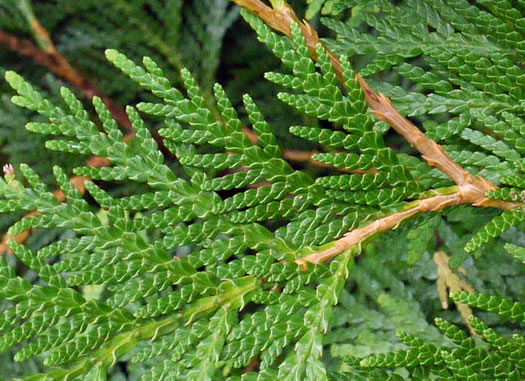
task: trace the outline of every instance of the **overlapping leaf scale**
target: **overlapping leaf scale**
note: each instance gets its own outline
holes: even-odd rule
[[[292,198],[287,198],[281,201],[272,201],[268,203],[259,205],[242,211],[231,212],[227,216],[230,221],[234,223],[249,223],[259,221],[264,221],[283,218],[288,219],[303,211],[311,206],[309,201],[301,197],[296,197]]]
[[[504,164],[501,159],[496,156],[483,153],[478,151],[474,152],[469,150],[456,151],[451,150],[450,147],[444,146],[445,150],[450,157],[456,162],[463,165],[469,165],[483,168],[484,167],[496,167],[500,166]]]
[[[348,276],[353,266],[353,252],[347,251],[335,259],[330,265],[331,276],[321,282],[316,289],[316,303],[307,310],[304,316],[304,324],[307,328],[306,332],[300,338],[295,345],[294,352],[289,354],[279,366],[279,377],[282,378],[292,375],[293,377],[311,380],[328,380],[325,366],[321,361],[321,357],[323,352],[322,335],[327,331],[333,315],[333,307],[338,301],[341,291]]]
[[[162,70],[148,57],[144,57],[143,62],[149,72],[138,66],[121,54],[115,50],[109,49],[106,52],[106,58],[144,88],[151,91],[156,96],[167,99],[174,103],[175,103],[183,99],[183,95],[177,89],[173,88],[167,79],[163,75]]]
[[[219,266],[215,269],[209,270],[216,274],[219,279],[235,279],[247,274],[252,275],[270,282],[282,282],[291,280],[302,272],[299,268],[292,263],[288,262],[284,263],[276,262],[275,258],[267,252],[261,252],[254,256],[246,256],[241,259],[234,260]]]
[[[525,189],[525,180],[523,177],[519,176],[506,176],[501,179],[501,182],[506,185],[518,187],[522,189]]]
[[[314,301],[313,294],[306,289],[297,295],[283,295],[277,300],[275,305],[268,306],[262,311],[248,315],[232,330],[228,338],[228,343],[225,348],[224,359],[233,359],[238,366],[248,363],[254,356],[263,351],[265,365],[269,365],[281,352],[284,347],[290,343],[293,338],[297,337],[297,331],[301,332],[305,330],[303,319],[304,312],[302,308],[311,305]]]
[[[325,25],[337,33],[338,37],[338,41],[328,40],[327,43],[328,47],[334,50],[339,54],[351,56],[358,54],[374,55],[374,60],[359,71],[361,75],[365,77],[383,71],[387,70],[405,60],[406,58],[415,57],[421,54],[421,45],[419,36],[404,35],[405,39],[404,44],[394,44],[391,42],[399,40],[400,31],[398,27],[393,28],[392,24],[386,30],[384,23],[372,14],[364,11],[360,17],[368,23],[387,35],[388,37],[381,35],[377,37],[370,34],[364,34],[355,29],[351,29],[342,22],[332,19],[324,18],[322,20]],[[344,41],[352,41],[352,43],[344,43]]]
[[[264,178],[264,168],[259,168],[257,169],[253,169],[246,172],[238,172],[219,177],[204,181],[201,186],[201,189],[208,191],[231,190],[231,189],[244,188],[249,185],[252,185],[261,182]]]
[[[221,279],[236,279],[246,275],[246,269],[242,260],[233,260],[221,265],[214,269],[209,271],[216,276]],[[270,264],[274,259],[270,257],[265,257],[270,260]],[[258,255],[259,259],[263,257],[262,255]],[[264,260],[258,262],[260,263],[264,263]]]
[[[469,320],[474,330],[488,342],[495,352],[490,352],[484,347],[478,346],[475,340],[453,324],[439,318],[435,319],[436,324],[443,333],[453,341],[456,347],[439,347],[403,333],[399,334],[400,340],[408,346],[410,350],[393,353],[374,355],[361,360],[360,366],[367,368],[383,367],[396,368],[401,366],[410,367],[423,366],[430,369],[432,373],[448,377],[453,376],[471,379],[480,379],[510,377],[518,378],[523,365],[521,353],[523,349],[514,341],[500,336],[477,318],[471,316]],[[458,302],[458,293],[454,293],[455,298]],[[466,292],[459,294],[475,295]],[[514,339],[520,336],[515,335]]]
[[[237,321],[237,313],[232,311],[226,307],[222,307],[210,318],[207,330],[210,334],[201,339],[197,344],[193,358],[186,364],[188,370],[183,377],[187,379],[198,379],[200,378],[211,379],[215,373],[217,365],[225,344],[225,338]],[[182,358],[182,363],[186,362]]]
[[[513,244],[507,243],[504,247],[509,253],[515,257],[515,258],[523,263],[525,263],[525,248]]]
[[[360,155],[353,153],[324,153],[322,154],[316,154],[312,156],[313,159],[325,164],[333,166],[336,168],[345,169],[350,171],[359,169],[365,171],[371,169],[375,164],[379,164],[373,155]]]
[[[439,364],[443,362],[439,352],[440,349],[436,346],[432,344],[426,344],[416,349],[410,349],[405,351],[391,352],[371,356],[361,360],[360,365],[365,368],[386,367],[392,368],[403,367],[411,368],[423,365],[431,366]]]
[[[135,303],[168,289],[172,286],[172,278],[168,272],[156,273],[153,277],[147,278],[143,277],[130,280],[125,283],[121,286],[108,286],[112,293],[111,297],[107,299],[107,303],[116,308],[122,308],[127,306],[132,303]]]
[[[249,118],[254,130],[258,137],[258,142],[261,144],[263,151],[271,157],[280,158],[281,156],[281,151],[277,143],[275,135],[273,134],[269,125],[265,120],[262,114],[251,97],[246,94],[244,94],[243,99]],[[228,112],[230,108],[223,107],[223,114]]]
[[[58,287],[66,287],[65,279],[57,273],[55,268],[45,263],[45,261],[23,245],[13,240],[12,240],[7,243],[11,249],[24,263],[36,273],[37,273],[41,280],[45,281],[48,285]]]
[[[221,86],[217,84],[214,88],[217,103],[225,122],[217,121],[211,111],[206,108],[206,103],[194,79],[189,72],[182,70],[181,75],[187,91],[189,100],[182,96],[175,102],[164,98],[165,104],[139,104],[138,108],[146,112],[175,118],[182,122],[187,123],[194,129],[207,131],[207,142],[213,145],[221,146],[234,154],[211,154],[199,155],[190,147],[177,146],[173,147],[183,165],[197,166],[206,168],[213,167],[217,169],[226,168],[235,168],[244,164],[250,169],[246,172],[238,172],[209,180],[200,181],[199,186],[204,190],[226,190],[236,188],[242,188],[265,179],[275,182],[275,176],[281,176],[292,172],[291,168],[283,161],[277,158],[280,154],[275,138],[259,111],[250,97],[245,96],[244,101],[248,115],[254,126],[254,131],[259,135],[259,139],[263,145],[263,149],[253,145],[241,130],[241,125],[236,113]],[[144,71],[122,55],[117,54],[113,57],[113,62],[129,75],[135,70],[139,72]],[[164,136],[173,136],[180,128],[179,124],[171,123],[174,131],[170,132],[166,128]],[[164,81],[164,79],[145,76],[148,81]]]
[[[229,336],[229,340],[238,340],[251,334],[261,328],[268,329],[275,323],[293,314],[304,306],[307,306],[315,302],[315,295],[312,289],[305,289],[300,291],[297,295],[281,295],[274,305],[267,306],[263,311],[259,311],[245,316],[237,326],[233,328]]]
[[[308,140],[334,148],[343,148],[347,150],[351,150],[357,148],[357,143],[360,137],[356,135],[348,135],[341,131],[336,131],[323,128],[299,126],[292,126],[290,129],[290,133]]]
[[[187,351],[183,348],[184,353],[182,357],[176,361],[171,360],[155,366],[152,370],[144,375],[142,379],[151,379],[153,374],[157,374],[163,379],[177,379],[184,378],[195,379],[200,376],[212,377],[225,343],[225,338],[236,323],[237,317],[237,308],[244,306],[246,295],[255,285],[255,279],[251,277],[245,277],[240,279],[224,282],[219,286],[217,295],[205,299],[192,305],[193,312],[187,311],[188,315],[185,319],[191,321],[205,305],[215,306],[213,316],[208,320],[205,334],[194,349]]]
[[[22,348],[15,356],[16,361],[24,361],[39,354],[47,351],[61,344],[74,338],[78,334],[84,333],[88,326],[88,322],[82,319],[82,316],[78,315],[74,315],[72,319],[56,325],[52,328],[40,334],[38,338]]]
[[[348,191],[332,190],[326,191],[329,195],[338,200],[344,201],[352,204],[384,207],[401,202],[406,199],[411,199],[416,198],[421,193],[421,189],[418,183],[410,183],[406,186],[381,189],[375,189],[368,191],[358,191],[354,192]]]
[[[45,259],[50,257],[59,255],[66,252],[72,254],[80,252],[83,250],[85,250],[92,245],[93,237],[87,237],[67,239],[55,242],[37,251],[36,255],[41,259]]]
[[[172,119],[167,119],[166,122],[167,127],[163,128],[158,131],[160,136],[161,136],[168,141],[171,141],[175,143],[194,144],[202,144],[206,143],[212,139],[213,135],[211,132],[204,130],[194,130],[184,129],[180,124],[176,122]]]
[[[367,107],[365,102],[361,102],[359,98],[359,93],[352,88],[348,89],[349,93],[348,97],[343,96],[340,90],[335,84],[323,83],[323,78],[320,73],[315,72],[311,74],[317,78],[315,85],[311,85],[313,89],[317,89],[321,86],[321,90],[317,95],[317,91],[312,94],[305,89],[305,94],[296,95],[288,93],[279,93],[278,97],[284,102],[306,114],[324,120],[328,120],[341,126],[351,133],[356,133],[361,134],[370,129],[372,124],[370,117],[365,112]],[[329,61],[329,58],[323,48],[319,47],[318,52],[320,61],[323,58]],[[345,73],[350,78],[352,74],[350,71]]]
[[[453,343],[465,350],[469,350],[475,347],[476,343],[473,338],[468,336],[467,333],[455,325],[441,318],[434,319],[437,326],[442,333],[452,340]]]
[[[132,221],[132,227],[127,231],[138,231],[147,229],[160,228],[175,225],[183,221],[190,221],[198,215],[194,210],[194,206],[186,204],[181,206],[171,207],[159,212],[155,212],[136,217]]]
[[[118,204],[124,209],[137,211],[153,209],[157,207],[161,208],[169,205],[173,205],[181,202],[179,194],[172,191],[160,191],[152,193],[147,192],[139,195],[135,195],[127,197],[122,197],[110,203],[105,204],[104,201],[94,195],[88,187],[91,194],[102,207],[109,207]]]
[[[162,337],[157,341],[141,346],[137,353],[132,357],[131,361],[135,363],[149,360],[159,356],[170,351],[170,358],[173,362],[179,360],[189,348],[193,347],[207,332],[208,322],[206,319],[199,319],[190,326],[177,328],[173,333]]]
[[[318,66],[323,74],[316,72],[315,65],[311,59],[302,33],[298,25],[292,24],[293,48],[288,41],[270,31],[268,27],[252,16],[244,14],[247,20],[257,32],[259,39],[270,47],[286,66],[293,70],[294,77],[273,73],[266,75],[267,79],[275,81],[284,85],[305,93],[304,95],[294,95],[286,93],[279,94],[280,99],[309,114],[329,120],[357,131],[362,131],[371,126],[371,121],[364,113],[367,107],[363,96],[359,91],[355,92],[353,90],[360,87],[348,87],[349,97],[353,102],[343,96],[337,85],[337,79],[325,49],[320,44],[317,48],[319,59]],[[348,64],[345,68],[345,77],[354,79]],[[284,46],[290,48],[285,50]]]
[[[61,205],[53,193],[45,191],[35,173],[25,165],[21,165],[21,170],[28,181],[30,185],[37,187],[33,189],[24,188],[18,181],[14,180],[8,184],[2,179],[0,182],[0,192],[8,199],[16,200],[18,204],[30,204],[35,209],[45,214],[33,216],[26,216],[12,226],[9,231],[12,236],[19,234],[30,228],[41,228],[60,227],[72,229],[80,233],[85,233],[100,226],[100,223],[94,214],[87,212],[87,205],[83,202],[71,196],[72,190],[69,185],[65,186],[73,202]],[[58,168],[54,170],[61,178],[60,182],[64,185],[67,179],[63,173]]]
[[[78,272],[90,269],[96,269],[108,265],[113,265],[120,262],[121,258],[117,255],[115,255],[115,250],[98,250],[89,255],[84,252],[73,254],[68,253],[68,257],[54,264],[53,267],[58,273],[69,273]]]
[[[216,154],[197,154],[194,152],[188,152],[182,153],[180,150],[177,154],[177,157],[182,165],[203,168],[211,168],[220,171],[226,169],[238,169],[242,164],[241,155],[235,154],[218,153]]]
[[[495,76],[499,76],[498,70],[489,59],[473,52],[469,52],[465,54],[465,51],[451,52],[447,52],[436,50],[430,53],[437,61],[451,72],[457,74],[459,77],[475,86],[478,90],[510,105],[516,105],[518,102],[513,96],[506,91],[508,89],[513,89],[515,85],[509,79],[507,83],[497,83],[493,82]],[[490,66],[493,69],[489,70]]]
[[[435,232],[441,220],[439,215],[429,218],[407,233],[407,237],[409,240],[408,248],[407,263],[412,265],[419,261],[424,254],[430,241],[435,237]]]
[[[224,261],[235,255],[241,255],[247,248],[245,241],[245,237],[241,236],[233,236],[226,240],[220,239],[214,241],[206,247],[183,258],[182,260],[187,262],[195,268],[203,266],[210,266],[215,264],[220,261]]]
[[[506,160],[516,160],[520,159],[521,155],[515,150],[511,148],[505,143],[501,141],[497,140],[493,137],[485,134],[480,131],[470,129],[466,127],[461,134],[462,139],[479,146],[488,151],[492,152],[496,155]]]
[[[525,51],[523,43],[523,36],[520,37],[520,33],[512,29],[511,25],[504,21],[499,19],[492,14],[472,5],[467,0],[447,0],[446,3],[439,1],[435,1],[436,7],[440,7],[445,11],[446,7],[454,12],[443,12],[447,17],[447,21],[451,22],[455,28],[476,34],[481,34],[488,35],[492,41],[496,41],[513,49],[517,50],[519,54],[523,55]],[[456,16],[459,15],[462,19]]]
[[[359,190],[366,191],[373,189],[380,189],[389,186],[394,186],[405,185],[410,181],[410,176],[406,171],[405,167],[400,165],[391,168],[390,172],[385,172],[362,174],[347,174],[335,176],[330,176],[322,177],[316,180],[316,183],[324,187],[329,189],[359,191]]]
[[[214,293],[218,285],[218,278],[211,273],[197,272],[187,280],[174,291],[168,294],[164,295],[140,308],[135,313],[135,317],[146,318],[157,317],[177,310],[185,306],[189,303],[195,300],[200,296],[206,296]]]
[[[517,115],[513,114],[514,113],[506,112],[505,111],[500,114],[503,119],[512,127],[514,131],[520,135],[521,137],[525,137],[525,120]]]
[[[144,274],[145,270],[143,265],[143,261],[136,260],[134,261],[127,261],[113,264],[111,267],[102,267],[98,269],[86,270],[72,274],[68,279],[68,285],[73,286],[89,285],[106,284],[111,285],[125,282],[133,278],[138,277]]]
[[[360,218],[364,218],[368,214],[363,211],[359,212],[346,204],[342,204],[338,202],[334,202],[319,207],[314,210],[308,210],[300,214],[292,221],[284,227],[280,228],[276,231],[276,237],[281,237],[299,248],[324,244],[329,241],[338,238],[346,232],[356,226]]]
[[[49,307],[41,313],[34,313],[29,320],[27,320],[21,324],[13,328],[0,337],[0,350],[4,351],[8,348],[12,347],[39,334],[58,322],[60,317],[61,308],[57,306],[53,307]]]
[[[352,42],[346,44],[328,41],[328,45],[338,53],[353,54],[357,52],[367,54],[379,52],[382,60],[395,59],[395,54],[400,54],[400,48],[409,49],[414,39],[419,41],[417,45],[420,51],[411,54],[421,54],[421,47],[427,56],[432,57],[429,61],[433,69],[432,72],[405,63],[398,68],[402,74],[412,79],[422,87],[435,92],[426,97],[416,93],[397,95],[392,91],[383,91],[392,98],[403,112],[405,104],[412,115],[417,115],[424,111],[431,113],[451,112],[458,113],[466,111],[473,106],[481,108],[490,108],[495,111],[510,110],[520,111],[521,107],[518,103],[522,98],[525,78],[523,70],[512,62],[513,50],[508,46],[500,46],[488,52],[486,42],[474,36],[480,32],[470,23],[472,15],[462,23],[457,20],[463,18],[454,11],[456,6],[488,16],[492,16],[465,1],[454,1],[454,6],[450,7],[450,2],[434,1],[429,4],[410,1],[402,5],[388,9],[384,18],[378,18],[375,11],[364,11],[361,18],[380,32],[380,36],[367,44],[361,36],[348,26],[332,20],[327,21],[328,25],[337,32],[341,40],[348,39]],[[389,68],[395,61],[383,63],[372,63],[372,73],[374,64],[380,71]],[[457,33],[441,20],[442,16],[465,34]],[[446,70],[439,73],[432,58],[438,61]],[[426,29],[426,23],[437,31],[429,33]],[[472,82],[480,91],[473,91],[469,87]],[[461,90],[453,90],[450,83],[460,86]],[[455,74],[464,77],[461,81],[451,77]],[[345,51],[344,45],[351,46],[350,52]],[[425,21],[414,26],[416,19]],[[386,44],[380,43],[381,37],[385,39]],[[417,96],[422,99],[417,102],[413,102]],[[447,49],[441,49],[443,44],[447,44]],[[362,73],[368,74],[366,67]],[[384,37],[392,35],[388,40]],[[468,95],[463,90],[468,90]],[[402,44],[397,43],[402,40]]]
[[[330,270],[328,265],[324,264],[319,264],[314,267],[310,267],[307,269],[301,269],[301,271],[298,275],[293,278],[288,280],[282,292],[284,294],[293,294],[298,292],[306,286],[311,284],[321,279],[327,278],[330,274]]]
[[[156,248],[169,250],[173,248],[195,242],[199,242],[207,238],[213,238],[222,230],[227,230],[229,224],[225,219],[211,218],[201,223],[194,223],[188,226],[180,224],[174,227],[170,226],[163,229],[164,234],[163,238],[154,242]]]
[[[107,335],[111,335],[119,330],[128,328],[133,320],[131,315],[123,311],[114,310],[104,303],[97,301],[86,301],[79,293],[72,289],[52,287],[33,286],[12,274],[7,284],[10,288],[8,293],[1,295],[11,300],[19,299],[16,309],[7,310],[3,313],[11,315],[11,319],[29,319],[2,336],[1,341],[3,349],[38,335],[40,336],[20,353],[20,358],[29,358],[50,348],[50,345],[61,344],[77,335],[78,331],[69,331],[74,334],[69,336],[63,327],[78,327],[81,332],[87,325],[96,320],[100,322],[106,321],[109,328],[105,330]],[[62,362],[68,359],[60,349],[51,361]],[[71,346],[74,344],[65,344],[56,348]],[[71,320],[62,320],[71,316]],[[5,263],[1,266],[8,269]],[[52,327],[60,321],[57,327]],[[101,342],[92,345],[98,346]]]
[[[520,188],[500,188],[498,189],[487,193],[487,196],[491,198],[496,199],[504,200],[514,202],[525,202],[525,191]]]
[[[108,322],[103,322],[98,324],[82,334],[75,336],[74,340],[66,342],[52,349],[47,357],[45,358],[44,363],[47,366],[53,366],[65,363],[82,356],[85,355],[98,348],[112,337],[118,329],[117,325],[110,321]]]
[[[350,212],[342,215],[342,218],[335,219],[327,224],[322,225],[310,232],[306,232],[302,241],[302,244],[311,245],[317,245],[319,246],[339,238],[343,236],[347,232],[357,227],[361,221],[365,218],[366,213],[355,211]]]
[[[482,321],[474,316],[471,316],[469,320],[474,330],[495,350],[499,352],[501,356],[499,364],[497,364],[500,372],[504,371],[504,376],[512,373],[514,366],[521,372],[525,371],[525,346],[518,341],[512,339],[516,339],[520,336],[515,334],[514,338],[502,337],[497,332]]]
[[[426,71],[421,67],[409,64],[410,63],[403,63],[395,68],[400,74],[410,79],[418,85],[418,90],[433,90],[437,94],[446,95],[454,89],[451,83],[441,78],[436,74],[431,71]]]
[[[501,120],[495,116],[484,113],[478,110],[474,110],[470,113],[483,125],[493,131],[496,135],[500,137],[506,142],[518,151],[519,153],[524,154],[525,152],[525,139],[514,129],[505,121]]]
[[[246,269],[248,274],[255,275],[270,282],[286,282],[300,275],[300,269],[292,263],[274,263],[275,259],[269,255],[264,255],[258,254],[263,258],[272,258],[272,260],[245,260],[243,257],[243,262],[248,262],[243,264]],[[257,267],[257,265],[264,265],[268,266],[264,268]]]
[[[228,134],[226,127],[223,123],[216,121],[214,116],[208,108],[195,80],[187,70],[182,70],[181,75],[189,97],[187,100],[177,89],[172,89],[173,96],[163,92],[153,93],[163,99],[167,104],[154,104],[142,103],[137,106],[143,112],[169,117],[173,117],[199,131],[206,131],[207,143],[228,147],[228,149],[236,148],[239,152],[251,145],[247,137],[241,132]],[[166,87],[171,86],[165,78],[154,74],[145,74],[144,70],[120,54],[109,52],[114,64],[142,85],[141,80],[154,84],[161,83]],[[189,151],[180,151],[180,146],[176,149],[183,164],[193,165],[205,167],[216,166],[219,162],[221,166],[231,166],[233,160],[227,161],[228,156],[214,156],[210,155],[196,156]],[[176,137],[181,130],[180,124],[170,121],[169,128],[163,129],[163,135],[168,137]],[[249,183],[236,179],[247,175],[238,175],[235,179],[227,178],[223,180],[224,186],[236,180],[245,186]],[[225,95],[222,88],[215,86],[216,93],[223,96],[221,100],[223,106]],[[134,72],[140,73],[145,78],[133,77]],[[151,60],[145,59],[144,63],[152,64]],[[235,155],[232,159],[239,158]],[[194,133],[188,133],[189,137]],[[214,189],[213,185],[208,188]],[[181,141],[186,141],[184,137]]]
[[[444,148],[448,155],[456,162],[464,166],[465,169],[477,175],[482,176],[496,184],[499,185],[503,176],[509,176],[514,174],[517,172],[510,163],[499,158],[493,155],[489,155],[482,152],[473,152],[467,149],[458,151],[462,146],[450,146],[446,145]]]
[[[256,188],[257,189],[249,189],[243,192],[238,193],[231,197],[225,199],[223,203],[219,204],[214,208],[213,213],[220,214],[233,211],[233,210],[246,208],[268,203],[269,202],[282,199],[293,189],[289,182],[277,182],[268,186],[264,185]]]
[[[471,252],[479,248],[484,244],[497,237],[503,232],[525,220],[525,213],[522,208],[516,208],[516,209],[505,211],[500,215],[496,217],[486,225],[469,241],[465,247],[465,250]]]
[[[284,347],[288,345],[295,339],[304,333],[306,329],[304,326],[303,318],[304,312],[298,312],[278,322],[274,322],[272,326],[265,329],[266,325],[259,327],[252,335],[244,336],[241,340],[229,342],[224,355],[226,359],[230,358],[234,359],[234,367],[240,367],[246,366],[255,356],[262,352],[261,358],[262,362],[261,366],[269,366],[282,352]]]
[[[482,0],[479,2],[490,10],[492,14],[504,21],[511,23],[516,29],[522,33],[525,33],[525,21],[522,13],[507,0],[493,0],[489,1],[485,0]]]
[[[451,298],[455,301],[469,305],[469,306],[496,313],[504,317],[519,321],[524,321],[525,317],[525,306],[523,303],[515,302],[507,298],[479,293],[470,293],[461,291],[463,292],[455,292],[451,293]]]

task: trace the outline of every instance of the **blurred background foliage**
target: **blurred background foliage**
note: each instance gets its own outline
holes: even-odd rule
[[[312,151],[317,147],[290,135],[287,128],[292,125],[316,126],[319,122],[297,113],[276,99],[278,87],[263,79],[264,72],[281,70],[279,60],[255,38],[255,34],[239,16],[239,9],[228,0],[43,0],[36,1],[0,0],[0,28],[3,34],[27,41],[42,50],[49,48],[30,25],[35,18],[47,30],[55,47],[79,73],[97,86],[107,96],[120,105],[133,105],[151,97],[104,58],[104,49],[115,48],[137,62],[144,56],[150,56],[160,65],[173,84],[180,83],[179,70],[185,66],[192,71],[210,101],[213,82],[221,83],[243,118],[242,94],[249,93],[260,107],[285,149]],[[521,264],[502,248],[506,242],[525,245],[524,225],[513,228],[485,247],[483,259],[469,257],[462,249],[474,230],[495,216],[472,208],[462,208],[457,214],[450,213],[446,221],[439,215],[430,219],[426,216],[413,220],[367,244],[344,291],[336,311],[332,329],[326,338],[325,361],[333,371],[340,369],[342,359],[348,356],[358,357],[405,348],[396,338],[398,328],[436,345],[446,345],[448,339],[434,326],[433,318],[441,317],[461,326],[467,326],[454,304],[443,310],[438,295],[438,267],[433,258],[434,252],[444,247],[452,257],[450,266],[464,269],[463,279],[479,292],[503,296],[525,303],[525,273]],[[12,94],[5,81],[0,80],[0,163],[29,164],[53,188],[52,166],[57,164],[70,173],[72,168],[85,162],[89,158],[53,152],[44,148],[45,136],[29,133],[23,126],[28,122],[39,122],[40,116],[14,106],[10,101]],[[53,100],[60,102],[59,88],[66,85],[90,106],[81,90],[33,59],[10,48],[3,37],[0,42],[0,74],[13,69]],[[289,1],[299,15],[307,17],[322,37],[330,37],[330,32],[320,21],[320,13],[352,22],[352,10],[346,9],[344,1],[295,0]],[[12,360],[14,350],[0,354],[0,377],[7,379],[32,374],[42,369],[36,359],[20,364]],[[476,315],[501,333],[523,332],[523,327],[512,326],[508,321],[491,313],[478,311]],[[111,380],[135,380],[142,372],[141,365],[128,364],[125,359],[115,367]],[[37,250],[67,233],[50,231],[33,233],[27,243],[32,250]],[[388,132],[386,138],[387,144],[409,155],[414,151],[397,136]],[[395,71],[378,74],[374,79],[409,88]],[[304,162],[293,162],[294,166],[315,175],[332,170],[314,166]],[[8,227],[21,216],[0,214],[0,232],[5,233]],[[34,275],[8,254],[9,262],[30,281]],[[353,57],[356,70],[370,61],[366,56]],[[113,186],[107,190],[115,194],[126,194],[129,186]],[[148,125],[153,130],[160,128],[156,120],[148,118]],[[408,232],[415,227],[420,236],[415,242]],[[172,156],[167,162],[177,166]],[[359,379],[359,374],[352,374],[350,379]],[[362,33],[375,33],[372,29]]]

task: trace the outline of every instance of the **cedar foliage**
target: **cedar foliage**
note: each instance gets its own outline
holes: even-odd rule
[[[0,209],[11,253],[0,258],[0,349],[31,366],[20,368],[9,363],[10,375],[29,380],[120,379],[163,380],[522,379],[525,372],[524,226],[525,80],[525,4],[521,1],[496,0],[362,1],[307,1],[305,15],[316,20],[319,11],[328,38],[318,41],[307,23],[289,16],[294,8],[279,0],[257,16],[249,12],[259,0],[237,0],[245,20],[280,63],[257,63],[249,54],[241,72],[247,79],[231,78],[214,85],[222,61],[221,41],[238,15],[238,8],[224,0],[184,2],[177,0],[97,1],[3,2],[0,6],[0,27],[21,38],[32,38],[40,50],[52,54],[52,43],[33,26],[37,18],[50,30],[68,61],[91,77],[101,91],[89,101],[82,86],[64,87],[40,65],[24,66],[10,55],[1,56],[7,71],[1,115],[6,160],[17,165],[0,180]],[[397,110],[423,128],[426,135],[412,146],[398,137],[398,123],[379,109],[387,104],[374,90],[389,96]],[[450,159],[472,174],[459,181],[446,169],[431,156],[435,151],[440,143]],[[305,166],[288,158],[298,144],[317,151]],[[35,135],[46,149],[36,159],[19,146]],[[106,103],[109,98],[127,105],[125,118]],[[271,67],[262,80],[249,84],[260,65]],[[247,47],[254,43],[241,36],[232,43]],[[266,98],[277,88],[280,105]],[[92,156],[105,159],[109,165],[84,160]],[[30,229],[34,234],[25,242],[17,238]],[[259,45],[255,54],[266,58],[270,54]],[[467,189],[483,186],[486,191],[473,195]],[[351,242],[354,233],[372,231]],[[62,203],[54,192],[57,188],[65,195]],[[232,30],[245,30],[240,21]]]

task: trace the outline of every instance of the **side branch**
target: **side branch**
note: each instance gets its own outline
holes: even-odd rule
[[[402,222],[407,219],[420,213],[431,212],[437,212],[449,206],[466,205],[477,205],[479,196],[477,192],[472,192],[470,184],[465,186],[457,187],[457,192],[445,195],[438,195],[410,203],[415,205],[403,211],[386,216],[375,221],[365,226],[346,233],[343,237],[336,241],[334,245],[326,249],[296,260],[297,264],[304,266],[307,262],[316,264],[325,262],[331,259],[354,246],[361,245],[364,241],[377,233],[394,229]],[[497,207],[506,210],[510,210],[520,206],[522,204],[496,200],[490,200],[488,198],[485,206]]]
[[[442,209],[447,206],[458,205],[461,203],[459,193],[454,193],[449,195],[438,195],[418,202],[417,206],[408,209],[404,211],[381,218],[365,226],[346,233],[343,237],[336,241],[334,246],[322,251],[316,252],[308,256],[301,258],[296,261],[299,265],[304,266],[307,262],[317,264],[325,262],[329,260],[354,246],[360,245],[363,241],[377,233],[387,231],[395,228],[404,220],[413,216],[419,213],[430,211],[437,211]]]

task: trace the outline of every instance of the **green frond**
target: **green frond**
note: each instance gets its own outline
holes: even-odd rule
[[[496,217],[486,225],[469,241],[465,247],[465,250],[470,252],[475,250],[496,237],[513,226],[525,221],[525,214],[521,208],[509,211],[504,211],[501,215]]]
[[[514,320],[522,321],[525,317],[525,306],[519,302],[513,302],[509,299],[480,293],[455,292],[451,294],[451,298],[458,302],[487,311],[494,312],[504,317],[507,317]]]
[[[12,237],[1,245],[12,254],[0,256],[0,351],[8,358],[35,364],[37,368],[11,372],[0,354],[0,374],[31,380],[133,379],[148,380],[282,380],[521,379],[525,371],[523,273],[514,260],[524,261],[523,213],[525,158],[524,2],[496,0],[365,1],[315,0],[304,2],[298,13],[310,20],[318,14],[336,16],[320,20],[335,34],[313,47],[302,32],[309,24],[290,23],[291,38],[276,32],[253,13],[241,12],[260,40],[277,57],[272,62],[236,21],[240,9],[226,0],[181,1],[175,0],[12,2],[0,4],[0,26],[3,32],[34,40],[44,54],[36,63],[62,68],[31,20],[37,16],[72,69],[87,80],[59,88],[62,70],[54,70],[57,79],[4,53],[0,58],[7,82],[17,95],[0,100],[0,140],[7,165],[0,181],[0,227]],[[399,111],[443,147],[448,156],[467,171],[500,187],[485,194],[506,211],[463,204],[459,187],[395,133],[392,127],[371,113],[356,73],[362,75],[376,92],[387,95]],[[287,4],[272,0],[274,26],[289,20]],[[425,201],[455,198],[454,205],[425,211]],[[432,262],[432,253],[440,249],[452,257],[446,265]],[[437,299],[436,286],[441,297],[447,287],[457,308],[446,309],[446,301]],[[408,212],[420,212],[387,229],[383,223]],[[478,318],[461,313],[470,307],[496,313]],[[335,255],[329,263],[302,263],[308,258]],[[48,150],[35,160],[26,152],[46,146]],[[278,88],[282,91],[270,103],[267,96]],[[17,131],[24,123],[32,138]],[[293,155],[300,147],[306,161]],[[332,51],[342,64],[334,68]]]

